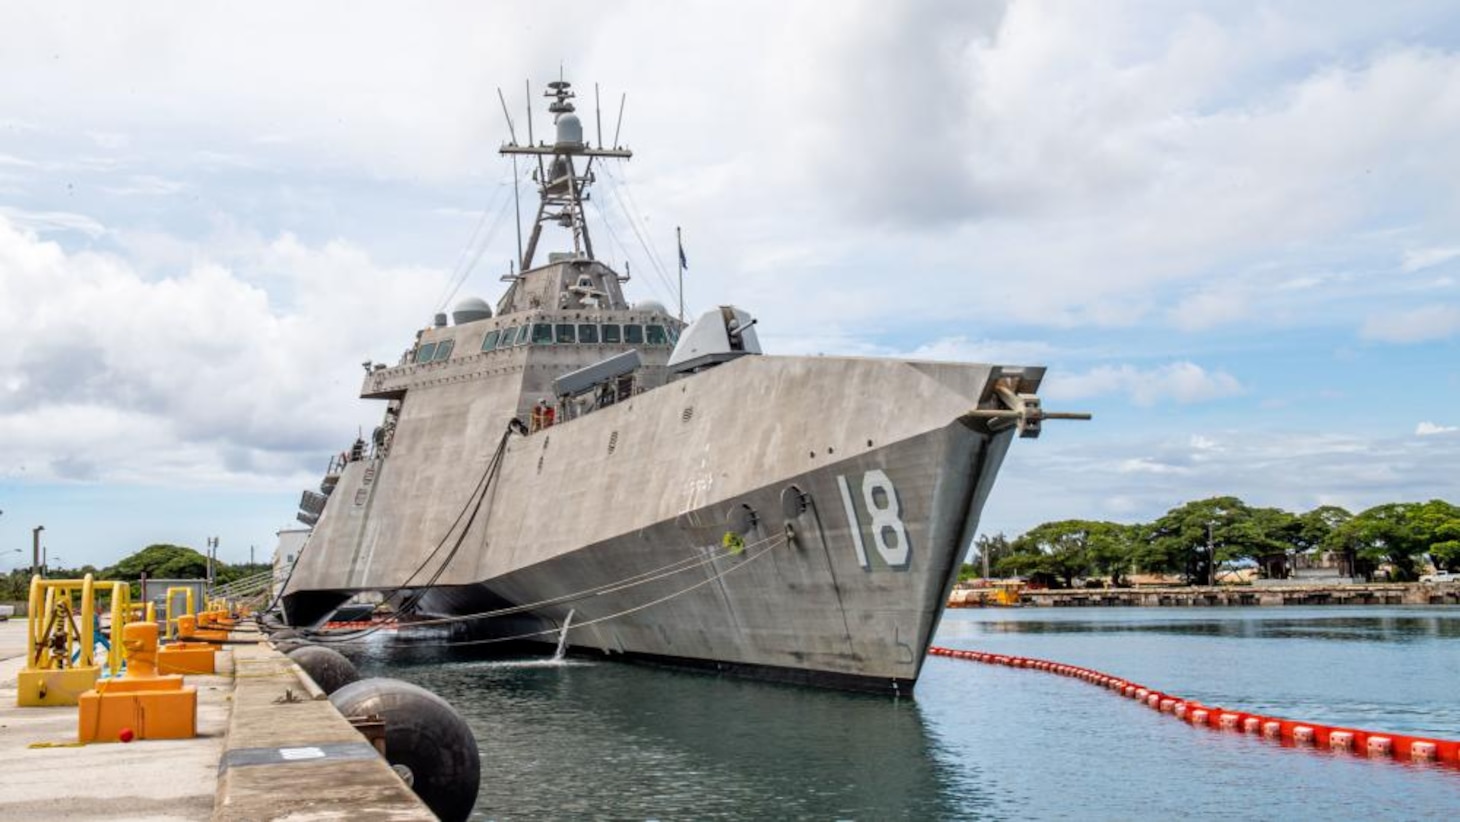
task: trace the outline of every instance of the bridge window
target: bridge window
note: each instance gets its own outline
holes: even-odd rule
[[[621,331],[621,327],[616,324],[606,324],[601,327],[603,344],[618,344],[622,342]]]
[[[425,363],[431,361],[435,351],[436,343],[426,343],[421,345],[417,348],[415,360],[416,363]]]
[[[518,333],[515,345],[519,346],[528,344],[531,332],[531,324],[524,324],[520,329]]]
[[[439,343],[432,361],[443,361],[449,358],[454,348],[454,340],[446,340]]]
[[[481,352],[490,351],[494,349],[498,340],[501,335],[501,330],[493,330],[487,332],[481,347]]]
[[[546,323],[537,323],[532,325],[532,333],[531,340],[532,344],[538,344],[551,345],[553,342],[553,328],[552,324]]]
[[[584,344],[595,344],[599,343],[598,327],[593,324],[578,324],[578,342]]]
[[[668,342],[664,326],[655,324],[651,324],[646,327],[647,331],[647,343],[650,345],[666,345]]]
[[[576,342],[575,326],[570,323],[556,324],[556,343],[561,344],[572,344]]]
[[[673,326],[669,326],[667,331],[671,345],[677,345],[679,338],[679,330]]]
[[[635,324],[627,324],[623,326],[625,342],[632,345],[638,345],[644,343],[644,332],[642,326]]]

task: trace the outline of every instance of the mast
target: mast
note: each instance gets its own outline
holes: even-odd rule
[[[547,109],[554,117],[555,135],[553,144],[537,144],[519,145],[514,138],[500,148],[500,154],[537,156],[540,172],[534,176],[540,193],[539,206],[526,247],[522,252],[518,268],[519,275],[531,269],[544,224],[553,222],[572,231],[574,252],[593,260],[594,254],[583,206],[588,188],[595,180],[591,170],[592,158],[607,157],[627,159],[633,156],[631,151],[616,147],[609,149],[592,147],[584,141],[582,124],[575,113],[574,94],[568,81],[558,80],[549,83],[544,95],[552,100]],[[579,157],[589,158],[581,175],[573,159]]]

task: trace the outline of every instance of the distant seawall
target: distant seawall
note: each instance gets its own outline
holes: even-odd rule
[[[1460,605],[1460,584],[1376,583],[1334,585],[1190,586],[1099,589],[1023,590],[1019,592],[1019,605],[1033,607],[1219,607],[1319,605]],[[947,605],[952,608],[994,606],[994,589],[955,589]]]

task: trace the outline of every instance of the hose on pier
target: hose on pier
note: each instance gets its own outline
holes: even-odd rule
[[[1352,754],[1361,757],[1409,762],[1435,762],[1460,767],[1460,741],[1388,733],[1299,721],[1206,705],[1149,688],[1127,680],[1090,669],[1039,659],[933,646],[929,651],[931,655],[1008,667],[1035,670],[1075,678],[1141,702],[1155,710],[1192,725],[1215,730],[1255,735],[1288,746]]]

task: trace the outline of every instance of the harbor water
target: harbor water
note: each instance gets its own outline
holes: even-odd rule
[[[463,713],[477,736],[483,760],[478,819],[806,819],[810,820],[969,819],[1441,819],[1460,813],[1460,770],[1285,748],[1253,737],[1194,728],[1086,683],[1048,674],[935,657],[928,660],[914,698],[898,699],[797,688],[587,659],[507,661],[473,658],[459,650],[394,645],[354,651],[363,673],[412,680],[445,697]],[[1460,609],[1371,607],[1365,608],[1093,609],[962,610],[945,615],[936,644],[1048,659],[1089,667],[1204,703],[1329,724],[1460,739]]]

